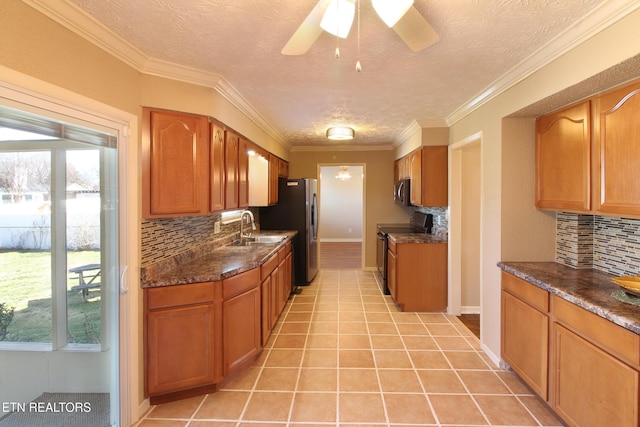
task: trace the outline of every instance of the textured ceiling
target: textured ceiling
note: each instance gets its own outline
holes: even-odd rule
[[[279,52],[318,1],[310,0],[70,0],[149,57],[219,74],[241,94],[261,116],[293,146],[328,144],[324,136],[327,126],[346,123],[356,128],[357,134],[351,145],[390,145],[415,121],[442,120],[477,95],[536,50],[582,18],[604,0],[416,0],[415,6],[440,35],[439,43],[414,54],[375,14],[368,0],[363,0],[361,6],[360,60],[364,69],[360,74],[355,71],[357,56],[357,32],[355,23],[348,38],[339,42],[341,59],[334,59],[336,38],[323,32],[309,51],[303,56],[284,56]]]

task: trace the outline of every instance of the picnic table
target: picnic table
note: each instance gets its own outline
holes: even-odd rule
[[[84,300],[87,301],[89,294],[89,289],[100,287],[100,282],[95,280],[101,276],[101,264],[85,264],[68,269],[69,273],[77,274],[77,276],[72,276],[71,279],[78,279],[78,285],[72,287],[71,291],[81,291]]]

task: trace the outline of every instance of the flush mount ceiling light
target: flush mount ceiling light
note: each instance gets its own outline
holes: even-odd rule
[[[400,20],[414,3],[414,0],[371,0],[374,9],[387,26],[391,28]]]
[[[331,140],[350,140],[354,138],[355,132],[353,128],[349,127],[339,126],[334,127],[327,128],[326,134],[327,138]]]

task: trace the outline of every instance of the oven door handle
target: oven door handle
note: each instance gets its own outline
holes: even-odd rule
[[[384,240],[386,239],[386,235],[380,232],[377,233],[377,238],[380,240]]]

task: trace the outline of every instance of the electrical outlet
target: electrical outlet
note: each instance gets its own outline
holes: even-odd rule
[[[217,234],[221,232],[221,221],[218,221],[214,222],[214,234]]]

